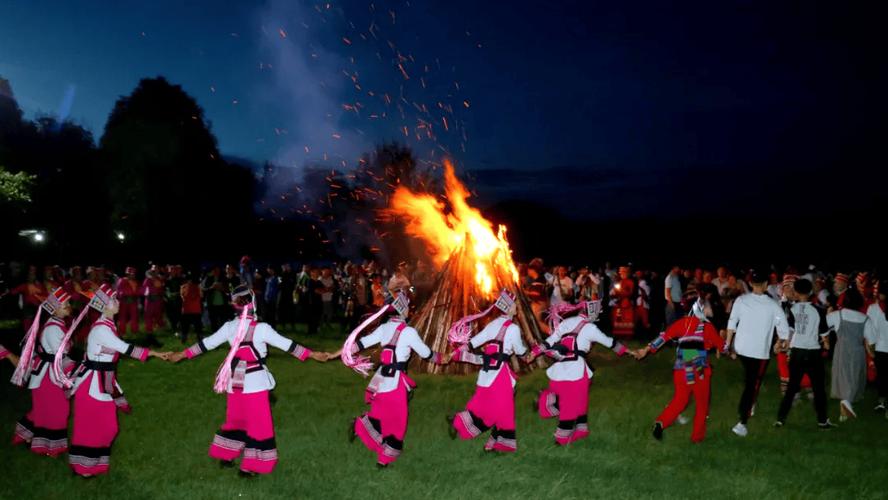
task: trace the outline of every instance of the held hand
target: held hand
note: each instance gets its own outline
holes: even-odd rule
[[[329,359],[330,355],[329,353],[323,352],[313,352],[308,356],[312,359],[316,361],[324,363],[325,362]]]
[[[521,358],[523,362],[527,364],[531,364],[534,360],[535,358],[532,353],[528,353]]]
[[[650,352],[650,348],[648,347],[643,348],[645,349],[636,350],[634,353],[636,360],[640,361],[644,359],[649,353]]]
[[[730,357],[732,360],[736,360],[737,358],[737,354],[732,348],[730,351]]]
[[[179,362],[186,357],[184,352],[175,352],[177,353],[172,353],[167,359],[167,361],[174,363],[178,363]]]
[[[167,361],[172,354],[172,352],[159,352],[151,350],[149,350],[148,356],[158,358]]]
[[[335,359],[340,357],[342,352],[342,349],[339,349],[333,353],[329,353],[328,357],[328,361],[330,359]]]

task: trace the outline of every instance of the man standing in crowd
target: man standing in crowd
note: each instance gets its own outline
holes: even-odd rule
[[[267,276],[265,285],[264,298],[266,310],[264,319],[273,329],[277,324],[277,315],[280,287],[280,278],[276,275],[276,271],[273,265],[269,264],[266,269]]]
[[[770,358],[773,336],[775,329],[779,338],[779,349],[786,349],[788,344],[789,329],[786,317],[780,306],[766,294],[768,283],[768,275],[760,271],[753,271],[751,278],[753,290],[751,294],[742,295],[735,301],[728,321],[727,344],[733,347],[733,351],[743,364],[745,385],[738,408],[740,421],[731,429],[736,435],[744,437],[748,434],[747,423],[752,413],[765,372]]]
[[[320,281],[320,276],[317,269],[312,268],[310,271],[310,278],[306,287],[306,298],[307,304],[306,318],[308,329],[308,334],[313,335],[317,334],[322,312],[322,300],[323,286]]]
[[[202,290],[206,301],[211,330],[215,333],[222,324],[230,319],[227,313],[229,306],[229,290],[221,275],[221,270],[218,266],[214,266],[209,274],[204,278],[202,285]]]
[[[664,297],[666,301],[665,318],[667,327],[684,315],[681,304],[682,296],[681,271],[679,266],[674,266],[666,277],[664,288]]]
[[[333,322],[335,314],[334,310],[336,287],[336,282],[334,278],[330,267],[323,267],[321,273],[319,280],[322,288],[321,297],[322,308],[321,325],[329,327]]]
[[[122,338],[126,333],[127,325],[129,325],[132,333],[137,333],[139,329],[138,322],[138,301],[140,294],[140,285],[137,280],[135,267],[130,266],[125,269],[125,276],[119,279],[116,284],[115,290],[120,304],[117,316],[118,326],[118,335]]]
[[[291,266],[289,263],[283,263],[279,279],[279,295],[277,309],[278,317],[278,321],[281,328],[288,326],[294,326],[296,322],[296,307],[294,303],[294,292],[296,288],[296,278]],[[300,302],[303,301],[300,294]]]
[[[570,303],[574,296],[573,281],[568,275],[566,266],[558,266],[555,270],[555,275],[553,279],[553,288],[550,305],[556,305],[564,303]]]
[[[169,267],[168,277],[165,282],[165,307],[171,330],[177,334],[181,331],[181,322],[182,306],[181,289],[184,283],[182,276],[182,265],[173,265]]]

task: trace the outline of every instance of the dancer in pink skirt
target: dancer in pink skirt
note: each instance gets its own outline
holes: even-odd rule
[[[186,357],[190,359],[212,350],[226,342],[231,346],[227,356],[218,371],[213,390],[218,393],[227,393],[226,419],[215,436],[209,449],[209,456],[220,461],[223,467],[233,466],[235,458],[242,457],[240,472],[244,475],[267,474],[272,472],[278,460],[269,396],[269,392],[275,387],[275,380],[265,364],[269,345],[289,353],[301,361],[310,358],[324,363],[330,355],[322,352],[315,352],[279,334],[266,323],[259,322],[256,316],[252,290],[242,284],[232,293],[232,304],[240,313],[240,318],[231,320],[224,324],[212,335],[203,339],[186,350],[172,355],[171,361],[177,362]]]
[[[491,434],[484,447],[485,451],[515,452],[517,448],[515,429],[514,389],[518,378],[509,365],[512,355],[525,355],[527,348],[522,339],[520,328],[512,320],[516,312],[515,297],[510,291],[503,290],[494,305],[481,313],[461,319],[452,326],[449,335],[451,342],[461,346],[452,356],[453,360],[481,365],[475,393],[466,405],[466,409],[446,418],[451,426],[451,438],[472,439],[491,428]],[[476,335],[469,340],[472,323],[495,309],[502,315],[493,320]],[[471,354],[469,346],[473,349],[482,348],[482,355]]]
[[[357,435],[367,448],[377,454],[377,466],[384,467],[393,462],[400,456],[408,422],[408,394],[416,387],[416,383],[407,375],[406,370],[412,352],[416,352],[421,358],[436,364],[446,363],[441,354],[433,352],[421,339],[417,331],[405,323],[409,313],[409,301],[406,293],[401,291],[390,305],[386,305],[352,331],[340,351],[331,356],[342,354],[343,363],[366,376],[372,365],[368,358],[353,355],[375,345],[383,345],[380,357],[380,366],[372,378],[365,393],[365,402],[370,405],[370,410],[349,423],[349,437],[352,442]],[[358,340],[358,334],[381,317],[384,322],[371,333]]]
[[[128,344],[118,337],[114,317],[119,307],[116,295],[108,285],[102,284],[93,295],[89,306],[101,313],[101,317],[93,324],[88,335],[84,360],[70,379],[64,371],[64,353],[75,328],[69,329],[55,355],[53,365],[55,375],[74,397],[74,411],[73,430],[69,454],[69,464],[75,473],[85,478],[109,472],[111,448],[118,431],[117,409],[129,413],[131,409],[117,380],[116,370],[120,355],[126,355],[143,362],[149,357],[167,359],[170,353],[161,353]],[[79,318],[85,316],[86,307]]]
[[[60,382],[52,371],[54,356],[61,344],[67,330],[65,320],[71,313],[69,301],[71,296],[61,288],[56,288],[41,306],[41,311],[46,311],[51,316],[41,328],[39,317],[33,322],[25,341],[20,363],[13,376],[12,381],[15,385],[22,386],[26,385],[31,390],[32,408],[17,424],[15,433],[12,441],[13,445],[30,443],[31,452],[56,457],[68,450],[67,433],[70,403]],[[63,365],[67,374],[73,367],[73,362],[65,356]]]
[[[594,342],[611,349],[619,356],[629,353],[635,357],[635,352],[627,349],[623,344],[604,334],[595,324],[601,310],[600,301],[585,301],[575,305],[563,303],[553,307],[550,312],[551,334],[542,345],[535,345],[525,360],[530,362],[542,353],[554,359],[555,363],[546,370],[550,382],[548,388],[541,392],[534,406],[542,418],[558,417],[559,422],[554,435],[556,444],[563,446],[584,438],[589,434],[587,420],[589,389],[593,374],[585,359]],[[573,314],[562,321],[562,317]]]

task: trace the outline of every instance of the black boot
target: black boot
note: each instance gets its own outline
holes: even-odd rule
[[[662,424],[659,422],[655,422],[654,426],[653,427],[652,434],[655,439],[659,441],[662,440],[663,434],[664,429]]]

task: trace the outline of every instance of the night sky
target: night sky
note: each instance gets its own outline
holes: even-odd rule
[[[315,2],[179,1],[131,2],[3,0],[0,18],[0,76],[8,78],[26,115],[57,114],[83,124],[98,137],[116,98],[132,91],[140,78],[162,75],[194,96],[204,109],[224,154],[260,163],[266,160],[299,167],[308,162],[350,167],[377,142],[395,139],[411,145],[421,160],[435,165],[447,153],[472,177],[481,198],[550,200],[564,212],[581,211],[605,217],[694,212],[687,199],[739,213],[752,203],[764,212],[777,208],[786,192],[807,192],[828,207],[835,184],[822,185],[825,175],[839,175],[849,195],[876,202],[882,186],[867,182],[885,163],[881,126],[886,114],[884,41],[874,12],[845,3],[669,2]]]

